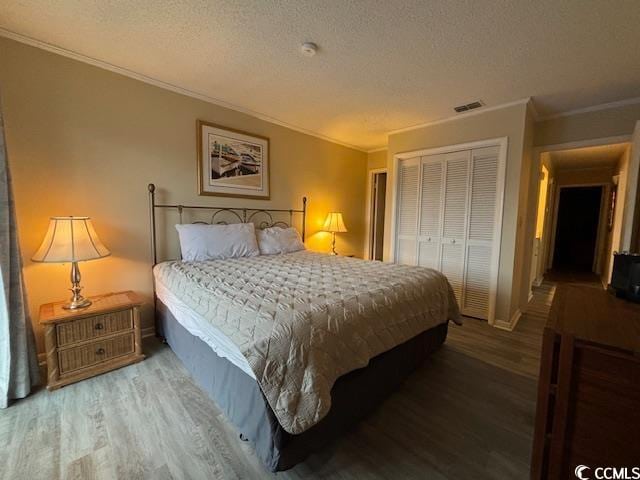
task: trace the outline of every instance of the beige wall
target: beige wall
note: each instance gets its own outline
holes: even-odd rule
[[[593,167],[595,168],[572,169],[557,169],[555,175],[557,186],[579,185],[602,184],[607,184],[612,182],[612,178],[615,170],[614,167]]]
[[[539,122],[536,125],[534,145],[538,146],[559,144],[601,138],[629,135],[633,132],[636,121],[640,119],[640,103],[632,105],[561,117]]]
[[[381,151],[369,152],[367,155],[367,166],[368,170],[386,168],[387,162],[388,150],[379,150]]]
[[[171,92],[38,49],[0,38],[0,90],[3,101],[10,166],[12,170],[27,289],[34,320],[39,304],[67,297],[69,265],[35,264],[29,260],[42,239],[51,215],[90,215],[100,236],[113,257],[81,264],[87,294],[129,289],[143,293],[150,303],[152,286],[149,257],[147,183],[154,182],[160,188],[158,200],[177,203],[283,208],[300,207],[303,194],[309,197],[308,247],[317,250],[329,249],[329,234],[317,233],[327,212],[335,209],[343,212],[349,232],[338,236],[338,250],[344,254],[363,251],[365,190],[367,163],[366,154],[254,118],[250,116]],[[196,118],[269,137],[271,152],[271,201],[199,197],[196,193]],[[145,308],[144,327],[152,326],[150,309]]]
[[[527,108],[523,143],[523,151],[522,170],[518,206],[519,210],[518,218],[524,219],[524,228],[518,228],[516,243],[516,252],[514,265],[513,282],[514,293],[519,291],[519,295],[512,295],[511,313],[524,311],[528,303],[531,286],[530,280],[532,267],[539,183],[540,164],[534,158],[533,145],[535,128],[533,114],[530,108]]]
[[[387,206],[387,218],[391,220],[392,198],[395,181],[393,177],[393,156],[398,153],[458,144],[474,141],[508,136],[508,151],[502,237],[498,286],[498,296],[496,308],[496,319],[506,322],[510,320],[512,313],[511,302],[515,254],[516,237],[524,226],[524,218],[518,209],[525,130],[526,104],[513,106],[434,125],[395,134],[389,136]],[[389,248],[392,229],[391,221],[385,225],[385,242],[386,246],[385,259],[389,259],[391,255]]]

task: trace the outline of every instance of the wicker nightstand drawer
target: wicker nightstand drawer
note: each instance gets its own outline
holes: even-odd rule
[[[66,310],[64,306],[66,302],[59,302],[42,305],[40,311],[40,321],[44,328],[44,336],[47,359],[47,388],[51,390],[143,360],[140,325],[140,308],[143,300],[132,292],[120,292],[90,298],[93,303],[87,307],[75,310]]]
[[[133,321],[132,310],[129,309],[91,317],[83,318],[73,321],[56,325],[57,345],[60,347],[98,337],[132,329],[133,327]]]
[[[93,366],[102,362],[125,355],[133,353],[134,349],[134,336],[132,331],[131,333],[89,343],[82,346],[72,347],[59,351],[58,355],[60,374],[66,374],[81,369]]]

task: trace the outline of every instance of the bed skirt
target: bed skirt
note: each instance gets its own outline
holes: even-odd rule
[[[203,341],[190,333],[176,320],[168,309],[160,300],[156,300],[156,326],[158,334],[165,338],[167,342],[197,383],[219,407],[237,429],[242,439],[251,442],[257,455],[268,470],[275,472],[289,469],[339,436],[378,407],[383,400],[396,390],[412,371],[419,367],[427,356],[439,348],[446,339],[448,328],[447,322],[432,328],[404,343],[371,359],[368,366],[349,373],[339,378],[331,390],[332,406],[326,417],[307,431],[297,435],[290,434],[282,429],[263,395],[257,382],[228,360],[219,356]]]

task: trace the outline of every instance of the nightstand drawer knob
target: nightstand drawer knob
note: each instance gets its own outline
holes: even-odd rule
[[[99,348],[96,350],[96,354],[99,355],[103,355],[105,352],[104,348]]]
[[[97,323],[95,326],[95,330],[102,330],[104,327],[102,323]]]

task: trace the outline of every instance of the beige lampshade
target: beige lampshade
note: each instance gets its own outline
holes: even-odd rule
[[[89,217],[51,217],[49,227],[42,244],[31,259],[36,262],[60,263],[84,261],[101,258],[110,255],[110,251],[102,244],[95,231]]]
[[[340,233],[347,232],[347,229],[345,225],[343,220],[342,213],[338,212],[330,212],[326,219],[323,227],[323,231],[329,232]]]

